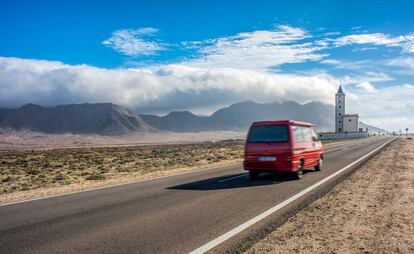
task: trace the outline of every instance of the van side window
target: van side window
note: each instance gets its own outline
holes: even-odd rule
[[[305,127],[301,127],[303,133],[304,139],[304,141],[312,141],[313,132],[312,134],[311,129],[312,128]]]
[[[318,139],[318,136],[314,128],[309,129],[311,130],[312,136],[313,137],[317,139]]]
[[[305,139],[303,137],[303,133],[300,127],[296,126],[292,126],[292,128],[294,136],[295,142],[301,142]]]

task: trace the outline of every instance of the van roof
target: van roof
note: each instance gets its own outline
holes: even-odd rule
[[[290,125],[296,125],[312,127],[314,126],[313,124],[301,121],[293,120],[273,120],[269,121],[261,121],[253,122],[252,126],[253,125]]]

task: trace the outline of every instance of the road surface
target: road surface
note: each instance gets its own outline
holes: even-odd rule
[[[321,172],[309,172],[300,180],[292,180],[284,175],[265,175],[256,181],[251,181],[240,165],[235,165],[107,188],[8,205],[0,206],[0,253],[186,253],[194,250],[243,223],[334,173],[379,147],[391,139],[390,137],[374,137],[363,140],[329,146],[326,150],[324,168]],[[233,249],[238,237],[246,236],[258,227],[252,226],[219,246],[219,248]],[[282,216],[287,207],[270,216],[273,222],[278,216]]]

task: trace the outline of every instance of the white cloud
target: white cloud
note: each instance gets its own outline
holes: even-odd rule
[[[360,88],[364,91],[370,93],[376,93],[377,91],[373,85],[371,83],[367,82],[363,82],[358,84],[357,83],[356,87]]]
[[[323,59],[325,60],[321,60],[320,63],[330,65],[338,69],[361,70],[364,69],[372,68],[375,63],[374,63],[370,60],[349,61],[340,60],[336,59]]]
[[[236,68],[262,70],[288,63],[297,63],[307,61],[314,61],[322,59],[325,55],[316,52],[327,47],[320,44],[305,42],[301,41],[311,37],[304,29],[287,26],[278,26],[273,30],[261,30],[250,32],[239,33],[237,35],[210,40],[184,43],[188,48],[198,48],[201,55],[199,58],[189,61],[185,63],[193,66],[207,68]]]
[[[335,46],[343,46],[355,44],[369,44],[381,46],[394,47],[399,47],[405,52],[414,52],[414,33],[403,35],[398,36],[394,37],[388,34],[380,33],[368,33],[364,34],[354,34],[341,37],[335,40]]]
[[[369,34],[359,34],[349,35],[341,37],[336,40],[336,45],[341,46],[352,44],[364,44],[385,45],[393,45],[398,42],[397,41],[389,35],[381,33],[373,33]]]
[[[414,85],[409,84],[405,84],[401,85],[382,87],[376,87],[374,92],[367,92],[363,89],[357,86],[354,88],[348,86],[348,90],[356,95],[356,97],[349,97],[347,103],[347,111],[352,112],[359,112],[362,121],[390,130],[396,130],[407,127],[414,130],[414,104],[412,98],[414,98]]]
[[[381,72],[371,72],[367,71],[362,74],[358,75],[346,75],[339,78],[338,78],[341,84],[346,84],[344,85],[351,84],[355,84],[367,82],[381,82],[394,80],[394,78],[389,76],[388,74]]]
[[[360,26],[355,26],[350,28],[352,29],[350,30],[360,30],[364,27]]]
[[[387,62],[387,65],[392,66],[396,66],[401,67],[406,69],[410,69],[414,70],[414,58],[412,57],[397,57],[399,58],[392,59]]]
[[[148,36],[158,32],[158,30],[150,27],[135,29],[126,29],[120,30],[113,32],[112,36],[106,40],[101,43],[104,45],[110,47],[119,52],[123,54],[128,56],[151,55],[155,54],[156,51],[166,50],[163,44],[154,40],[150,40],[147,38]]]
[[[244,100],[253,100],[265,102],[271,102],[279,100],[292,100],[300,102],[319,101],[332,104],[332,95],[337,88],[338,82],[328,75],[317,75],[313,76],[278,74],[252,70],[242,70],[227,68],[206,69],[180,65],[164,65],[151,68],[119,69],[103,69],[85,65],[72,66],[61,63],[13,58],[0,58],[0,106],[19,106],[24,103],[30,102],[45,105],[90,102],[112,102],[147,111],[168,111],[176,109],[188,109],[204,107],[211,108],[217,105],[228,104]]]
[[[411,57],[407,56],[405,57],[398,57],[384,61],[385,65],[389,67],[392,71],[394,73],[403,76],[414,76],[414,57]]]
[[[371,51],[378,50],[378,47],[357,47],[352,50],[352,51],[356,52],[363,51]]]

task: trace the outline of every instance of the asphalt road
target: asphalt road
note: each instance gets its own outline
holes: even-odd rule
[[[354,142],[334,145],[326,148],[324,169],[320,172],[309,172],[300,180],[292,180],[284,175],[265,175],[256,181],[251,181],[240,165],[235,165],[119,186],[9,205],[0,206],[0,253],[187,253],[197,248],[306,188],[353,162],[391,139],[387,137],[376,137]],[[249,233],[250,228],[243,233]]]

